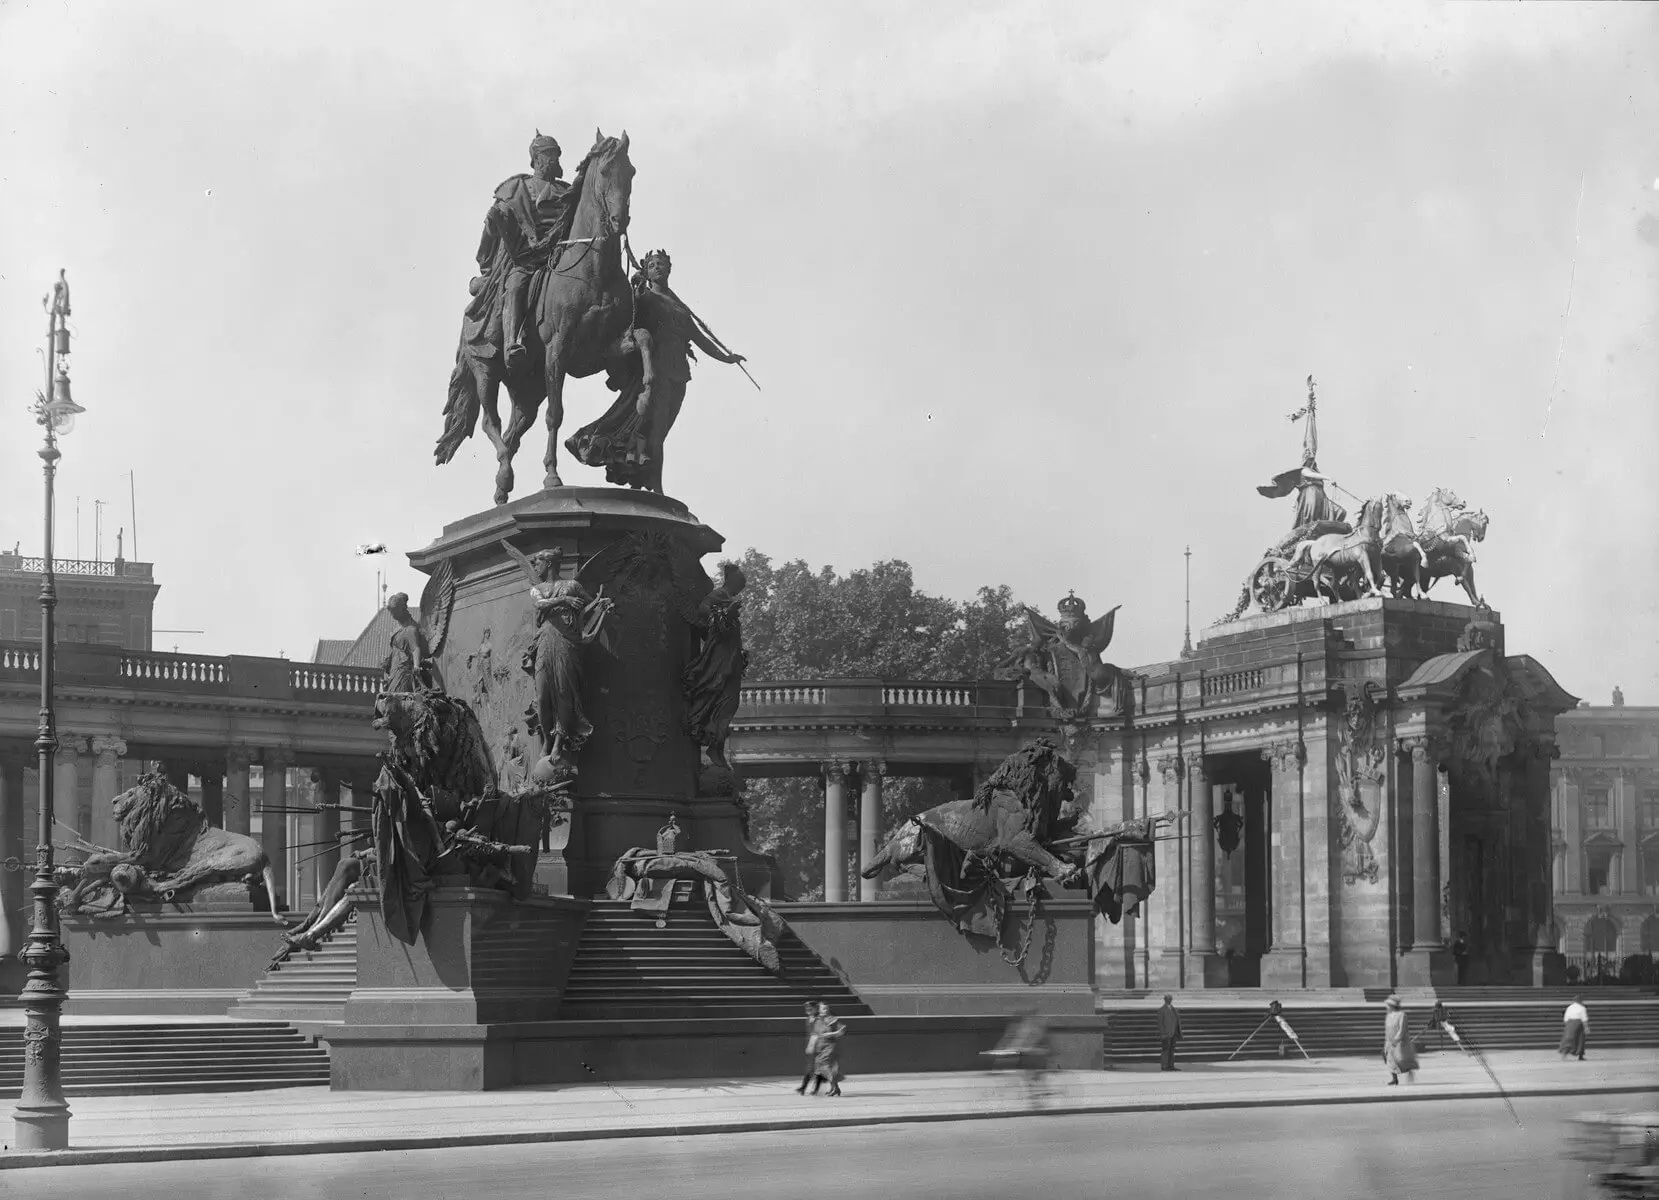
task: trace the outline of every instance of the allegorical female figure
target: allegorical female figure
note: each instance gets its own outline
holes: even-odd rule
[[[692,625],[699,636],[699,645],[682,678],[688,703],[686,727],[693,739],[706,750],[711,763],[729,767],[724,750],[737,706],[747,659],[742,643],[739,596],[746,587],[745,575],[735,563],[722,563],[722,583],[699,602]]]
[[[605,466],[609,482],[662,493],[663,446],[684,401],[694,349],[718,361],[737,365],[746,359],[720,346],[695,314],[668,285],[672,262],[665,250],[647,253],[635,278],[635,325],[631,335],[632,352],[611,373],[608,382],[619,396],[606,413],[574,434],[565,444],[574,456],[589,466]]]
[[[611,604],[608,598],[592,596],[578,580],[558,578],[561,554],[547,549],[529,560],[535,582],[531,588],[535,610],[536,634],[523,659],[524,669],[534,675],[537,719],[544,757],[571,765],[593,730],[582,705],[583,655],[587,646],[601,637]]]

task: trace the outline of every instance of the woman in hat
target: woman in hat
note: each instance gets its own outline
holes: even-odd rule
[[[1398,997],[1391,994],[1386,1001],[1384,1060],[1390,1072],[1389,1086],[1398,1085],[1401,1072],[1413,1077],[1419,1065],[1411,1042],[1408,1018]]]

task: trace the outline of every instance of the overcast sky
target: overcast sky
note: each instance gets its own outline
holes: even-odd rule
[[[1476,572],[1507,624],[1509,650],[1535,655],[1576,695],[1659,705],[1659,471],[1659,9],[1649,5],[694,4],[9,3],[0,14],[0,543],[40,549],[39,459],[25,408],[39,379],[40,297],[67,266],[76,306],[75,396],[89,410],[63,449],[59,551],[91,555],[94,498],[131,539],[126,471],[136,470],[139,557],[158,564],[157,627],[206,630],[157,642],[190,650],[308,656],[317,637],[353,637],[374,609],[374,560],[353,558],[356,543],[387,541],[392,588],[420,592],[403,555],[490,502],[493,460],[481,436],[443,469],[430,461],[482,220],[495,184],[521,169],[535,128],[559,137],[573,166],[599,128],[632,135],[634,243],[671,249],[677,289],[750,364],[763,394],[730,367],[700,361],[667,455],[668,490],[741,549],[849,569],[901,556],[926,589],[960,598],[999,582],[1046,610],[1072,588],[1098,612],[1122,603],[1112,658],[1127,666],[1170,658],[1181,645],[1183,546],[1191,543],[1194,629],[1229,611],[1245,573],[1290,523],[1292,500],[1261,500],[1252,488],[1297,462],[1304,376],[1320,381],[1322,467],[1353,492],[1454,490],[1492,517]],[[567,434],[609,403],[601,380],[567,389]],[[521,452],[520,486],[539,482],[540,428]],[[572,464],[566,482],[602,483],[601,473]]]

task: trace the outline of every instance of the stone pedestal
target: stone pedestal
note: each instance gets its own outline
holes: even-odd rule
[[[656,832],[674,813],[695,848],[733,850],[746,885],[763,888],[771,869],[743,843],[737,803],[731,794],[698,796],[699,749],[685,729],[687,707],[682,680],[693,639],[685,616],[712,586],[699,559],[720,549],[724,540],[677,501],[651,493],[604,487],[568,487],[531,495],[453,523],[429,546],[409,556],[414,567],[429,574],[447,562],[456,580],[455,599],[438,665],[446,689],[474,707],[502,788],[521,789],[542,751],[525,718],[534,701],[534,681],[522,661],[536,634],[530,579],[502,545],[505,540],[526,556],[555,549],[566,559],[562,574],[613,600],[614,655],[595,643],[584,652],[583,708],[594,731],[578,755],[575,818],[553,832],[551,851],[544,851],[537,878],[553,892],[586,897],[602,891],[614,860],[631,847],[655,845]]]
[[[344,1007],[344,1021],[356,1025],[450,1026],[545,1020],[555,1016],[587,911],[587,903],[563,898],[536,898],[516,903],[504,892],[462,887],[438,887],[433,893],[415,945],[406,945],[389,935],[382,920],[378,895],[368,891],[358,892],[357,982]],[[415,1055],[408,1068],[418,1072],[421,1063]]]
[[[1439,947],[1413,948],[1400,954],[1398,969],[1398,987],[1445,987],[1456,986],[1458,982],[1456,964],[1450,951]]]
[[[1297,989],[1309,986],[1307,975],[1307,954],[1303,947],[1274,945],[1261,959],[1260,978],[1260,987],[1264,989]]]
[[[1188,953],[1185,964],[1184,987],[1190,990],[1228,988],[1233,986],[1229,964],[1224,956],[1213,951],[1194,951]]]

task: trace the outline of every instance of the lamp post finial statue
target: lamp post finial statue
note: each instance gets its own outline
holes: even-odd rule
[[[67,959],[59,931],[52,839],[54,823],[54,760],[58,744],[54,710],[54,612],[56,600],[53,570],[54,479],[59,453],[57,439],[72,429],[76,413],[84,411],[71,397],[68,363],[70,298],[65,274],[62,270],[44,304],[49,318],[45,351],[45,390],[38,393],[32,410],[46,437],[39,453],[44,465],[45,504],[41,604],[41,702],[38,731],[39,835],[32,892],[32,927],[20,956],[29,973],[20,997],[25,1012],[23,1088],[14,1114],[14,1147],[19,1150],[55,1150],[67,1148],[70,1111],[63,1094],[61,1071],[61,1011],[66,995],[60,984],[59,968]]]

